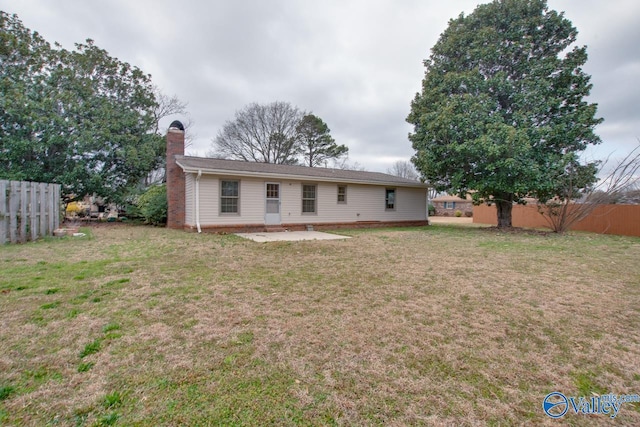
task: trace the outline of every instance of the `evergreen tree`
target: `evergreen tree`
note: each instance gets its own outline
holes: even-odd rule
[[[472,190],[476,202],[486,201],[497,205],[499,227],[511,227],[511,206],[528,196],[544,199],[554,195],[563,176],[581,169],[582,185],[589,185],[596,180],[593,164],[576,164],[577,155],[589,145],[601,142],[593,128],[602,121],[595,117],[596,105],[583,101],[591,89],[590,78],[581,68],[587,59],[586,47],[569,48],[576,41],[577,31],[564,15],[548,9],[546,0],[497,0],[479,7],[471,14],[453,19],[432,50],[430,58],[424,62],[426,69],[421,91],[413,100],[407,121],[415,127],[409,137],[416,152],[412,160],[424,178],[439,190],[453,191],[463,195]]]
[[[348,148],[344,145],[337,145],[335,141],[330,134],[330,130],[324,121],[313,114],[309,114],[304,116],[298,125],[297,129],[299,144],[299,149],[303,158],[303,163],[310,167],[314,167],[322,165],[329,159],[338,159],[348,153]]]

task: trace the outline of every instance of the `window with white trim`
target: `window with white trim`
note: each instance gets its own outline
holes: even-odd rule
[[[395,210],[396,202],[396,190],[392,188],[387,188],[385,191],[385,209],[388,210]]]
[[[220,203],[220,212],[223,214],[239,214],[239,181],[221,180]]]
[[[342,204],[346,204],[347,202],[347,187],[343,185],[339,185],[337,188],[337,203]]]
[[[303,184],[302,189],[302,214],[316,214],[316,193],[317,187],[314,185]]]

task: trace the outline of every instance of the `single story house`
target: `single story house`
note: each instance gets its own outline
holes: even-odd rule
[[[470,196],[466,199],[455,196],[446,195],[434,198],[431,201],[435,209],[435,215],[440,216],[454,216],[457,210],[466,216],[471,216],[473,211],[473,203]]]
[[[427,200],[428,185],[382,173],[240,161],[184,156],[184,131],[172,126],[167,135],[167,173],[168,227],[201,231],[228,232],[321,229],[348,227],[399,226],[428,225]]]

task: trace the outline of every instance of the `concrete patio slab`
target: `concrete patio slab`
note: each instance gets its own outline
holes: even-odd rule
[[[429,216],[430,222],[436,224],[473,224],[473,217],[455,217],[433,216]]]
[[[237,233],[235,235],[258,242],[294,241],[315,240],[336,240],[347,239],[351,237],[315,231],[292,231],[290,232],[274,232],[252,233]]]

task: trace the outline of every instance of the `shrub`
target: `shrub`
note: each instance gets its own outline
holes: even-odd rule
[[[127,218],[127,219],[142,220],[142,216],[139,208],[137,203],[140,196],[147,190],[139,189],[138,187],[129,189],[128,193],[123,196],[120,203],[123,213]]]
[[[167,219],[167,210],[168,208],[166,190],[166,185],[151,186],[146,192],[139,196],[136,204],[140,214],[146,223],[149,224],[156,225],[165,224]]]
[[[436,214],[436,210],[434,205],[433,204],[429,204],[428,207],[428,215],[430,216],[434,216]]]
[[[462,217],[463,214],[462,213],[460,210],[456,210],[455,213],[455,217]]]
[[[473,216],[473,212],[471,211],[466,211],[465,214],[466,217],[471,217]]]
[[[66,208],[66,215],[69,217],[73,217],[82,216],[86,213],[86,209],[84,208],[80,202],[78,202],[74,201],[69,203]]]

